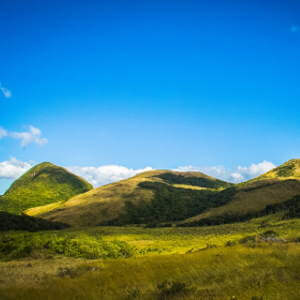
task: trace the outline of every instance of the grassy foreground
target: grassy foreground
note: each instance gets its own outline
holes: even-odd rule
[[[300,220],[296,219],[283,221],[275,217],[266,217],[246,223],[198,228],[163,228],[147,229],[136,227],[97,227],[79,230],[72,229],[42,233],[4,233],[12,246],[15,238],[20,249],[24,244],[23,237],[30,241],[36,240],[32,250],[24,253],[17,259],[5,254],[4,244],[0,245],[1,256],[0,269],[0,299],[47,299],[52,300],[71,299],[214,299],[266,300],[281,299],[300,299],[299,283],[300,279]],[[115,256],[106,255],[99,259],[86,259],[91,256],[80,255],[92,251],[80,247],[87,244],[89,249],[95,247],[100,255],[104,253],[115,253]],[[56,252],[63,241],[68,241],[71,252]],[[54,235],[56,242],[50,247],[46,240],[53,240]]]

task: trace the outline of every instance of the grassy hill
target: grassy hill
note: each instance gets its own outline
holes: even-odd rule
[[[298,202],[300,202],[300,188],[300,159],[293,159],[270,171],[258,177],[243,183],[236,185],[233,192],[225,205],[210,209],[198,215],[187,219],[181,223],[187,226],[194,225],[205,225],[220,224],[247,220],[251,218],[267,214],[275,210],[276,211],[280,208],[283,210],[288,210],[291,206],[295,209],[297,209]]]
[[[28,208],[65,201],[75,195],[86,192],[93,188],[88,182],[64,169],[48,162],[44,162],[35,166],[14,182],[4,195],[0,197],[0,210],[15,213],[20,213]]]
[[[118,225],[142,223],[151,224],[156,223],[182,220],[186,218],[197,214],[205,210],[210,207],[214,207],[221,204],[219,197],[212,201],[212,195],[216,195],[221,190],[233,185],[198,172],[176,172],[164,170],[155,171],[145,172],[128,179],[94,189],[84,194],[78,195],[59,205],[51,205],[39,207],[25,211],[30,215],[36,215],[51,220],[63,222],[76,226],[91,226],[107,224],[112,225]]]

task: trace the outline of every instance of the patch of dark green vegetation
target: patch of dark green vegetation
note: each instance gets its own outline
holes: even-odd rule
[[[185,219],[194,216],[203,212],[207,209],[223,205],[231,201],[236,191],[234,187],[229,188],[220,192],[209,190],[198,190],[179,188],[162,183],[156,182],[143,182],[138,185],[140,187],[154,191],[154,197],[150,202],[142,201],[136,204],[129,201],[125,202],[125,212],[121,217],[116,220],[112,221],[105,225],[143,224],[149,224],[154,227],[160,223],[184,220]]]
[[[69,227],[69,225],[63,223],[55,222],[51,222],[43,219],[32,217],[25,215],[16,215],[5,212],[0,212],[0,231],[17,230],[29,231],[32,232],[46,230],[56,230],[63,229]]]
[[[29,233],[6,233],[0,236],[0,258],[3,260],[8,260],[28,257],[35,258],[50,258],[54,255],[58,255],[77,258],[93,259],[104,258],[125,258],[133,256],[135,253],[135,249],[126,242],[117,240],[111,241],[104,241],[101,236],[94,236],[83,234],[69,234],[61,235],[54,233],[37,233],[33,234]]]
[[[277,172],[276,172],[278,176],[282,177],[286,177],[293,176],[295,168],[296,168],[295,163],[294,165],[293,161],[291,161],[277,168]]]
[[[46,162],[38,165],[34,167],[27,172],[14,182],[4,195],[1,197],[0,204],[0,210],[12,213],[20,213],[25,210],[30,208],[61,201],[65,201],[75,195],[89,191],[93,186],[81,178],[73,174],[62,168]]]
[[[257,218],[272,214],[277,214],[275,213],[283,212],[283,219],[297,218],[300,217],[300,194],[290,199],[281,203],[274,204],[268,205],[262,210],[257,212],[252,212],[245,214],[241,215],[227,214],[202,219],[195,222],[188,223],[177,225],[180,226],[206,226],[227,224],[239,222],[244,222],[254,218]]]
[[[170,184],[181,184],[197,186],[209,188],[214,188],[227,187],[232,186],[232,184],[219,180],[213,178],[205,177],[201,177],[184,175],[169,173],[164,173],[159,175],[155,175],[154,177],[162,179],[165,181]]]

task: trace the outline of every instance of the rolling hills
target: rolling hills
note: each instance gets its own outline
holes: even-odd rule
[[[48,162],[44,162],[33,167],[13,183],[3,196],[0,197],[0,210],[12,213],[20,213],[26,209],[48,204],[54,204],[58,202],[62,202],[68,200],[69,198],[78,194],[86,192],[93,188],[92,185],[81,178],[71,173],[65,169]]]
[[[212,199],[212,195],[219,195],[219,191],[232,186],[232,184],[211,177],[199,172],[178,172],[163,170],[145,172],[131,178],[94,189],[72,198],[58,206],[44,206],[28,210],[25,212],[30,215],[35,215],[50,220],[62,222],[75,226],[115,225],[134,224],[149,224],[165,222],[174,222],[187,218],[203,211],[210,207],[215,207],[222,199],[217,198]]]
[[[131,178],[103,186],[74,196],[63,202],[48,201],[48,205],[36,206],[25,211],[28,215],[41,217],[51,221],[60,222],[75,226],[146,224],[150,226],[168,226],[172,224],[183,226],[211,225],[244,221],[280,210],[297,210],[300,191],[300,159],[293,159],[270,171],[249,181],[238,184],[233,184],[222,181],[199,172],[178,172],[166,170],[147,171]]]

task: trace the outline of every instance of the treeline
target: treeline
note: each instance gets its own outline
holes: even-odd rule
[[[300,194],[290,199],[281,203],[267,205],[263,210],[256,212],[249,213],[241,215],[227,214],[202,219],[195,222],[188,223],[177,225],[180,226],[184,226],[188,227],[193,226],[206,226],[226,224],[241,222],[247,221],[254,218],[262,217],[267,215],[274,214],[280,212],[284,212],[283,219],[295,218],[300,217]]]
[[[35,231],[48,230],[54,230],[63,229],[69,227],[69,225],[63,223],[55,222],[51,222],[46,220],[25,215],[16,215],[5,212],[0,211],[0,231],[17,230],[21,230],[33,232]]]
[[[154,197],[150,202],[142,201],[136,204],[129,201],[125,202],[125,211],[121,217],[106,224],[107,225],[143,224],[151,224],[153,225],[166,222],[171,222],[183,220],[201,213],[207,209],[223,205],[230,201],[235,193],[235,188],[229,188],[220,192],[208,190],[198,190],[179,188],[162,183],[156,182],[143,182],[138,185],[140,187],[154,191]]]

